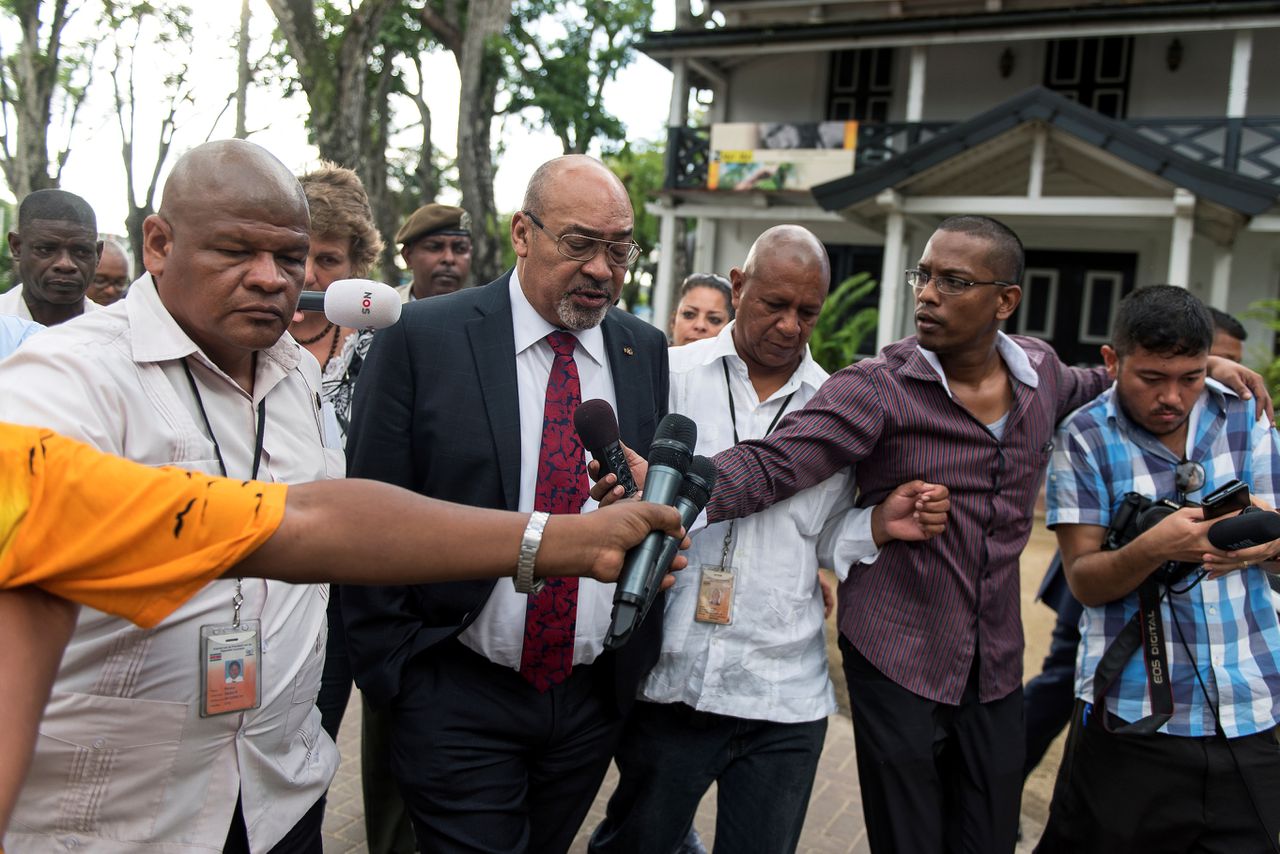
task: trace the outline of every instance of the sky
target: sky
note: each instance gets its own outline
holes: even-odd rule
[[[109,41],[94,29],[88,7],[70,25],[72,38],[100,41],[95,82],[72,135],[69,155],[60,186],[85,198],[97,212],[100,231],[123,235],[127,206],[120,131],[111,93]],[[235,43],[240,4],[231,0],[194,2],[195,43],[192,49],[191,73],[193,101],[181,110],[172,149],[161,177],[181,153],[206,140],[233,136],[235,111],[226,101],[236,85]],[[307,101],[301,94],[285,98],[280,85],[256,85],[248,94],[248,139],[266,147],[298,174],[315,165],[319,155],[306,138]],[[659,64],[640,53],[605,90],[607,107],[626,124],[628,139],[660,139],[666,134],[671,74]],[[495,179],[495,201],[500,211],[509,212],[518,206],[528,176],[538,164],[560,153],[560,144],[550,132],[528,128],[514,116],[501,122],[502,153]],[[135,84],[138,94],[136,186],[141,195],[154,165],[155,142],[164,104],[163,71],[174,63],[153,33],[146,38]],[[438,150],[451,158],[456,150],[458,72],[451,54],[443,52],[424,57],[424,74],[428,79],[428,99],[433,118],[432,139]],[[275,20],[265,0],[253,0],[251,56],[258,57],[268,48]],[[669,29],[674,23],[674,0],[655,0],[654,29]],[[0,31],[0,47],[11,50],[15,33]],[[402,138],[408,145],[420,131],[413,129]],[[445,192],[440,200],[457,202],[456,193]],[[65,144],[66,134],[51,133],[58,145]],[[417,118],[405,113],[406,123]]]

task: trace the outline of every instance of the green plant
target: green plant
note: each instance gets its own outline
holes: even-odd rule
[[[861,272],[842,281],[828,297],[811,336],[809,345],[815,359],[827,372],[834,372],[847,366],[866,354],[863,348],[867,338],[873,336],[878,324],[878,308],[868,303],[878,284],[868,273]]]

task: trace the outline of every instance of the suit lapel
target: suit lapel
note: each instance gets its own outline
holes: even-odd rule
[[[615,322],[610,313],[602,323],[602,330],[611,373],[614,385],[620,434],[625,443],[634,448],[638,438],[643,415],[652,411],[652,401],[646,402],[641,395],[652,390],[653,385],[648,375],[646,360],[638,358],[634,336],[622,324]],[[640,453],[646,453],[644,448],[635,448]]]
[[[508,286],[509,274],[486,286],[489,293],[475,305],[479,316],[466,322],[466,329],[482,391],[497,458],[498,469],[507,509],[516,510],[519,500],[520,447],[520,420],[518,386],[515,358],[512,315]]]

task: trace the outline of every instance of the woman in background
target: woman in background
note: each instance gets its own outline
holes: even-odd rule
[[[734,316],[731,285],[727,279],[716,274],[696,273],[687,277],[681,285],[679,302],[672,318],[670,336],[673,347],[716,336]]]

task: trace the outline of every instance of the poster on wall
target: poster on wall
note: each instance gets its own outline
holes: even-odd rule
[[[815,185],[849,175],[854,171],[858,124],[855,120],[825,122],[773,123],[721,123],[712,125],[710,137],[711,160],[708,171],[708,190],[805,190]]]

